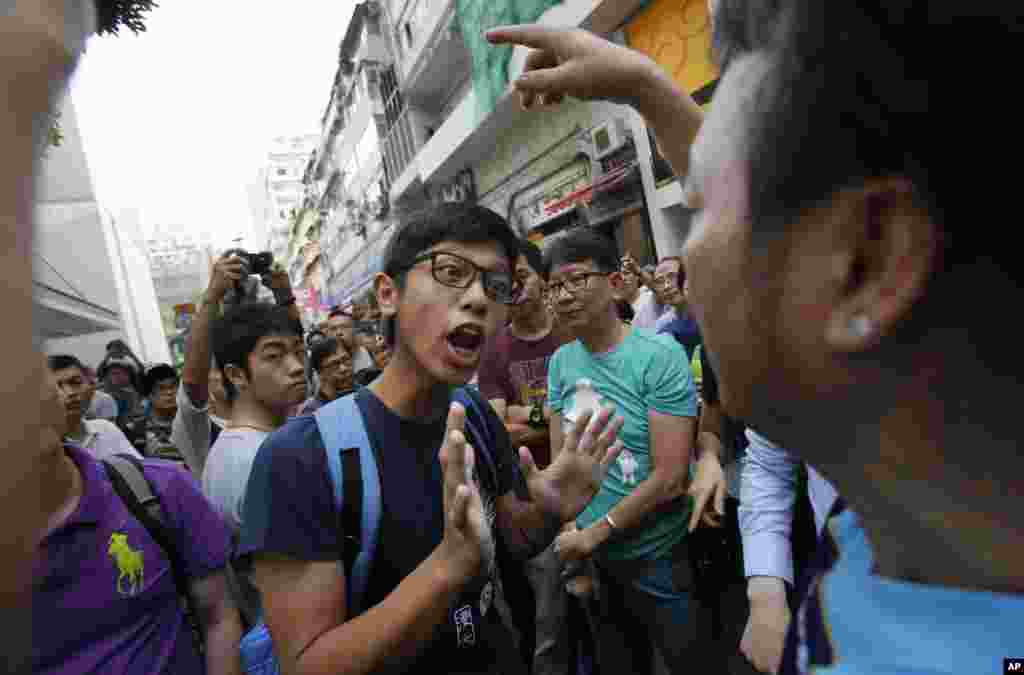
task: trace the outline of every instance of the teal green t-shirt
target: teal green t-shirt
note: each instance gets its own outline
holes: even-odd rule
[[[625,422],[618,436],[625,446],[617,461],[611,466],[599,492],[577,519],[577,526],[584,529],[602,518],[624,497],[648,477],[651,466],[649,444],[648,411],[681,417],[697,417],[697,396],[685,351],[670,334],[659,335],[634,327],[621,344],[611,351],[601,354],[591,354],[579,340],[562,346],[552,357],[549,365],[548,402],[554,413],[560,413],[567,429],[584,410],[600,405],[612,405]],[[652,559],[664,556],[685,536],[691,506],[688,499],[684,508],[661,514],[649,525],[608,542],[600,551],[600,556],[610,560]]]

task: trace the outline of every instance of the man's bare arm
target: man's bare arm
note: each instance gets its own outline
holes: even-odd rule
[[[445,621],[448,611],[458,594],[460,584],[451,576],[435,551],[385,599],[359,616],[346,621],[348,609],[345,594],[345,579],[338,562],[306,562],[279,556],[263,555],[256,559],[254,579],[261,592],[267,624],[274,637],[275,647],[284,675],[297,675],[401,672],[432,637],[438,625]]]

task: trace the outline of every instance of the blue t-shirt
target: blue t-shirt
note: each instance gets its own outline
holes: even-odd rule
[[[617,461],[612,464],[599,492],[577,519],[578,527],[585,528],[602,518],[620,501],[648,477],[651,465],[649,442],[648,413],[652,411],[679,417],[697,417],[696,393],[686,355],[681,346],[669,335],[655,335],[644,329],[632,328],[621,344],[605,354],[591,354],[579,340],[563,346],[552,357],[549,367],[548,401],[553,412],[561,414],[567,429],[584,410],[600,405],[612,405],[625,422],[618,436],[625,446]],[[690,508],[689,499],[681,500],[677,508],[663,509],[646,525],[603,546],[599,554],[610,560],[620,560],[663,557],[685,536]]]
[[[693,359],[695,348],[703,342],[699,326],[694,318],[689,315],[680,315],[673,309],[661,317],[656,324],[656,332],[670,334],[684,347],[688,359]]]
[[[388,596],[439,544],[443,535],[443,480],[438,454],[445,433],[445,415],[429,422],[401,418],[385,406],[369,389],[361,389],[354,395],[380,462],[383,508],[377,548],[366,591],[366,607],[374,606]],[[341,560],[341,533],[324,446],[314,416],[293,417],[264,441],[255,460],[247,489],[240,546],[240,553],[272,552],[311,562]],[[407,670],[414,672],[488,673],[511,672],[506,656],[512,641],[493,604],[499,570],[493,567],[479,580],[468,586],[431,642]],[[484,420],[467,411],[467,436],[492,439],[492,448],[476,447],[478,483],[493,527],[494,500],[514,490],[523,499],[528,494],[505,428],[487,404],[483,404]],[[499,559],[503,557],[500,534],[495,530]],[[465,621],[472,621],[473,631],[465,631]],[[480,456],[489,451],[492,463]]]
[[[1001,673],[1004,658],[1021,656],[1024,621],[1024,596],[964,590],[895,580],[876,575],[873,551],[855,513],[846,509],[827,522],[836,555],[831,568],[811,584],[811,597],[805,600],[794,624],[803,642],[796,652],[796,664],[784,664],[783,671],[808,673],[812,664],[831,663],[814,667],[813,672],[831,675],[961,675],[977,673]],[[814,654],[828,654],[828,659],[815,658]]]

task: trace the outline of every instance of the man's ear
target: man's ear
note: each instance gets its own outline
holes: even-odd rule
[[[389,318],[397,315],[398,307],[398,303],[400,299],[400,290],[394,280],[389,275],[382,273],[377,273],[374,279],[374,290],[379,308],[383,319]]]
[[[249,383],[249,379],[244,370],[236,364],[228,364],[222,369],[223,375],[239,392],[247,388]]]
[[[939,263],[941,232],[918,200],[912,184],[904,178],[872,179],[859,188],[841,191],[833,199],[829,212],[830,226],[841,232],[842,250],[832,258],[834,280],[837,294],[826,328],[826,341],[840,351],[860,351],[870,348],[909,316],[915,304],[924,296],[928,282]]]

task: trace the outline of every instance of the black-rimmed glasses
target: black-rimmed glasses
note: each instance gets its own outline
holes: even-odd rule
[[[488,270],[461,256],[446,252],[433,252],[416,257],[408,267],[409,268],[425,261],[431,261],[431,270],[433,278],[439,283],[452,288],[467,289],[474,283],[479,275],[482,279],[482,283],[485,294],[494,301],[504,304],[513,304],[519,292],[520,284],[509,271]]]
[[[590,277],[608,277],[609,273],[591,272],[585,273],[578,273],[570,275],[560,282],[550,282],[548,285],[548,293],[553,300],[557,300],[560,296],[563,288],[571,295],[575,295],[587,289]]]

